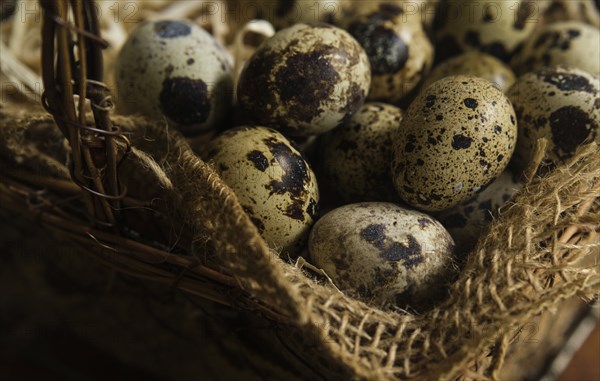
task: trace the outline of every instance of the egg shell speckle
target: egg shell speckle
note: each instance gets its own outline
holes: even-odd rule
[[[393,186],[389,170],[392,157],[392,136],[395,130],[399,128],[403,113],[399,108],[383,103],[365,103],[347,124],[339,127],[322,136],[320,144],[321,158],[321,165],[323,169],[323,176],[328,179],[332,186],[343,199],[350,202],[365,201],[397,201],[398,197]]]
[[[340,289],[375,305],[398,305],[427,303],[431,302],[453,272],[453,260],[452,253],[454,246],[452,238],[440,223],[426,214],[402,208],[392,203],[359,203],[344,206],[329,212],[316,223],[311,232],[309,242],[309,250],[310,258],[316,266],[323,269]]]
[[[517,146],[513,161],[518,170],[524,170],[529,162],[534,149],[535,142],[540,138],[546,138],[548,142],[547,157],[550,162],[555,164],[570,158],[582,143],[593,141],[600,143],[600,78],[592,75],[580,69],[563,67],[549,67],[540,69],[522,76],[507,94],[513,103],[518,120],[519,130]]]
[[[298,24],[280,31],[262,44],[247,63],[241,74],[238,86],[238,98],[241,106],[257,123],[278,129],[294,136],[305,136],[323,133],[336,127],[349,119],[364,102],[368,92],[371,79],[368,59],[363,49],[347,32],[327,24]]]
[[[341,9],[343,0],[258,0],[249,3],[253,6],[248,5],[247,9],[257,8],[259,17],[267,20],[273,24],[277,29],[285,28],[297,23],[324,22],[331,23],[343,13]]]
[[[310,227],[314,221],[318,210],[319,192],[315,176],[310,166],[290,141],[277,131],[263,127],[238,127],[224,132],[208,145],[204,159],[211,162],[225,183],[233,189],[241,204],[262,236],[271,247],[293,257],[299,254],[307,238]]]
[[[518,73],[523,74],[541,67],[558,65],[573,66],[587,71],[596,76],[600,76],[600,30],[596,27],[575,21],[551,23],[532,36],[519,54],[513,61],[513,65]]]
[[[436,39],[436,58],[438,62],[452,56],[469,51],[478,51],[490,54],[506,62],[518,51],[534,29],[537,23],[536,4],[529,0],[499,1],[486,0],[474,2],[470,0],[441,0],[434,21],[434,27]]]
[[[545,0],[546,3],[551,3],[548,8],[543,10],[543,23],[547,24],[562,21],[581,21],[596,27],[600,27],[600,2],[588,0]]]
[[[439,80],[445,77],[456,75],[467,75],[474,76],[486,79],[495,84],[501,91],[505,92],[514,84],[516,78],[510,67],[503,62],[488,54],[477,52],[469,52],[449,59],[441,63],[435,67],[427,78],[423,86],[426,87]]]
[[[395,187],[401,198],[412,206],[428,211],[439,211],[450,208],[470,198],[494,180],[506,167],[514,150],[517,134],[516,116],[509,99],[489,81],[479,78],[467,76],[452,76],[436,82],[427,88],[411,103],[394,138],[394,154],[392,169]]]
[[[477,240],[485,228],[493,219],[496,215],[499,209],[509,201],[513,195],[521,189],[522,185],[511,172],[505,171],[491,184],[473,198],[455,207],[441,213],[434,215],[452,236],[457,246],[464,252],[468,251],[475,245]]]
[[[430,71],[433,60],[433,48],[424,30],[418,13],[408,13],[404,11],[399,3],[389,2],[369,2],[364,5],[356,15],[344,24],[349,33],[354,36],[364,49],[369,57],[372,71],[372,78],[369,99],[393,103],[398,101],[413,90]]]
[[[131,33],[119,54],[116,63],[117,104],[123,113],[137,113],[160,118],[165,117],[185,134],[192,135],[219,126],[226,118],[232,103],[233,87],[232,72],[229,55],[208,32],[194,24],[188,22],[163,20],[145,23]]]

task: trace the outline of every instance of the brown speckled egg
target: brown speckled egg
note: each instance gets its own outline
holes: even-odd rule
[[[439,211],[450,208],[470,198],[492,181],[504,170],[514,150],[517,134],[516,116],[508,98],[490,82],[481,78],[465,76],[455,76],[442,79],[423,90],[411,104],[405,114],[394,140],[394,159],[392,165],[392,173],[396,189],[403,200],[420,209],[430,211]]]
[[[501,91],[506,92],[516,80],[515,76],[510,67],[503,62],[492,56],[481,52],[469,52],[449,59],[441,63],[433,69],[431,73],[425,80],[424,88],[442,78],[455,75],[470,75],[486,79],[494,83]]]
[[[290,141],[277,131],[263,127],[239,127],[224,132],[209,144],[204,160],[210,161],[221,177],[235,192],[241,204],[267,243],[276,250],[281,250],[283,255],[297,256],[306,240],[309,230],[316,216],[319,193],[315,176],[308,163]]]
[[[536,140],[540,138],[547,138],[548,144],[547,157],[551,162],[556,163],[571,157],[579,146],[586,141],[595,141],[600,143],[600,79],[580,69],[561,67],[548,67],[521,76],[507,94],[513,103],[517,115],[519,128],[518,142],[514,157],[514,162],[519,170],[525,169],[530,160]]]
[[[573,66],[600,77],[600,29],[574,20],[568,22],[560,22],[548,25],[532,36],[519,54],[513,61],[516,72],[522,74],[541,67],[558,65]]]
[[[451,56],[468,51],[479,51],[490,54],[508,63],[512,56],[522,45],[533,31],[538,21],[537,6],[529,0],[497,1],[486,0],[474,2],[470,0],[441,0],[434,22],[434,27],[436,39],[436,61],[439,62]]]
[[[250,3],[246,8],[251,11],[255,7],[258,11],[258,17],[265,19],[270,22],[278,29],[285,28],[297,23],[324,22],[332,23],[338,17],[342,14],[341,4],[342,0],[257,0]]]
[[[154,117],[165,118],[186,135],[195,135],[203,131],[217,127],[227,118],[227,114],[232,105],[233,85],[229,54],[211,35],[195,24],[178,21],[157,21],[144,24],[131,33],[119,54],[116,65],[117,104],[123,113],[139,113]]]
[[[500,207],[510,200],[513,195],[521,189],[522,185],[515,176],[510,171],[505,171],[492,183],[481,192],[471,199],[455,207],[436,215],[436,217],[449,232],[452,236],[457,246],[464,250],[469,250],[475,245],[477,240],[486,226],[491,222],[496,215]]]
[[[423,29],[419,12],[405,13],[398,2],[366,2],[359,10],[355,16],[342,24],[348,31],[359,42],[366,52],[370,59],[372,78],[369,99],[373,100],[386,101],[392,103],[398,101],[413,90],[429,72],[433,61],[433,48]]]
[[[363,103],[367,95],[370,84],[370,69],[367,56],[356,40],[346,32],[329,24],[298,24],[280,31],[263,43],[247,63],[240,76],[237,95],[240,105],[257,123],[279,129],[294,136],[304,136],[323,133],[336,127],[349,119]]]
[[[453,240],[441,224],[426,214],[406,209],[390,203],[359,203],[344,206],[331,211],[318,220],[311,232],[309,240],[309,254],[313,264],[325,271],[342,291],[376,305],[388,306],[409,304],[413,307],[422,303],[429,304],[444,287],[453,273]]]
[[[321,162],[323,174],[342,198],[347,201],[394,201],[398,198],[394,189],[389,170],[392,157],[392,136],[394,131],[399,128],[402,117],[402,110],[396,107],[382,103],[365,103],[352,118],[348,124],[337,128],[322,136],[320,147],[322,153]]]
[[[543,23],[551,23],[561,21],[581,21],[596,27],[600,27],[600,2],[592,0],[553,0],[549,9],[544,10],[543,17]]]

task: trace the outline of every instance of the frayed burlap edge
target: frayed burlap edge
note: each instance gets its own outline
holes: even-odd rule
[[[423,379],[495,379],[510,348],[511,332],[522,323],[572,296],[592,298],[600,291],[600,278],[597,265],[586,265],[585,257],[599,255],[598,231],[600,224],[600,150],[594,143],[582,148],[573,159],[547,176],[530,182],[493,223],[470,256],[460,277],[448,290],[448,296],[442,304],[423,315],[402,311],[382,311],[345,296],[329,286],[319,284],[295,267],[279,259],[270,251],[240,206],[234,194],[208,165],[199,160],[182,138],[163,123],[152,123],[140,118],[115,118],[115,122],[129,134],[134,146],[148,154],[145,160],[152,160],[161,169],[154,174],[172,186],[172,192],[192,231],[202,240],[210,237],[218,254],[217,261],[237,278],[241,287],[285,317],[285,323],[298,327],[300,335],[290,335],[290,341],[312,340],[315,345],[303,346],[303,356],[313,359],[314,367],[325,372],[335,368],[341,379],[350,375],[356,378],[373,380],[418,378]],[[6,156],[22,147],[9,138],[40,123],[39,119],[0,121],[1,152]],[[28,150],[31,161],[43,166],[44,153]],[[43,117],[51,128],[50,118]],[[26,156],[23,165],[30,162]],[[574,235],[564,234],[576,230]]]
[[[286,295],[275,303],[280,307],[279,313],[296,321],[307,321],[307,313],[299,307],[300,295],[286,284],[279,268],[273,264],[277,257],[268,247],[237,201],[233,193],[207,164],[198,159],[185,140],[176,131],[172,130],[164,123],[151,123],[142,118],[115,117],[113,123],[121,128],[132,144],[133,154],[128,157],[130,161],[147,175],[152,175],[169,195],[163,196],[179,207],[192,233],[198,233],[196,238],[203,243],[209,237],[222,265],[236,276],[242,288],[265,300],[276,300],[277,296]],[[11,119],[10,110],[5,110],[6,117],[0,120],[0,154],[13,162],[14,166],[23,166],[38,174],[68,178],[66,146],[51,117],[47,115],[40,115]],[[274,281],[265,283],[256,281],[256,274]],[[196,255],[204,260],[212,260],[199,251]],[[7,166],[3,169],[9,172],[15,169]],[[121,178],[126,186],[129,179]],[[245,259],[239,260],[241,254]]]

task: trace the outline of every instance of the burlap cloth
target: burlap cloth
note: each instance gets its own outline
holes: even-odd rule
[[[593,298],[600,289],[598,228],[600,224],[600,150],[593,144],[582,148],[574,159],[542,178],[536,178],[504,209],[469,256],[459,277],[448,286],[448,295],[438,306],[421,314],[408,311],[384,311],[345,296],[326,283],[316,280],[301,269],[279,258],[267,246],[231,191],[211,168],[194,154],[183,138],[163,124],[150,122],[140,118],[115,117],[114,122],[126,132],[137,152],[129,156],[121,177],[132,192],[146,191],[165,201],[164,205],[182,220],[185,232],[191,237],[190,254],[208,263],[215,263],[234,276],[240,288],[280,315],[284,341],[301,350],[298,354],[316,373],[327,379],[366,379],[371,380],[416,379],[497,378],[511,346],[515,330],[525,322],[571,297]],[[3,170],[27,170],[33,173],[69,178],[65,165],[66,147],[49,116],[30,114],[20,117],[5,107],[0,118],[0,154]],[[2,201],[12,200],[9,186],[0,185]],[[101,258],[104,253],[91,243],[85,250]],[[116,259],[117,267],[129,271],[127,263]],[[582,233],[572,236],[564,233],[572,230],[576,225]],[[140,176],[149,187],[139,187]]]

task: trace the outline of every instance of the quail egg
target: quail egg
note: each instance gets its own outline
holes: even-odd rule
[[[334,284],[343,291],[376,305],[388,306],[409,304],[413,307],[422,303],[428,304],[444,289],[445,283],[453,274],[453,256],[454,242],[449,234],[438,221],[425,214],[403,208],[391,203],[370,202],[347,205],[333,210],[317,221],[310,234],[309,243],[309,254],[313,264],[322,269],[330,276]]]
[[[533,31],[537,22],[537,8],[535,3],[529,0],[501,1],[494,1],[488,0],[476,2],[469,0],[441,0],[434,22],[434,28],[436,39],[436,60],[440,62],[452,56],[468,51],[475,50],[490,54],[508,63],[512,56],[522,45]]]
[[[419,12],[408,14],[404,12],[400,5],[395,2],[370,2],[365,4],[358,13],[344,24],[349,33],[359,42],[366,52],[370,61],[372,78],[369,99],[384,101],[392,103],[398,101],[413,90],[429,72],[433,59],[433,48],[423,29]]]
[[[529,162],[536,140],[540,138],[547,138],[549,146],[546,153],[549,161],[555,164],[571,157],[579,146],[585,142],[595,141],[600,143],[600,78],[582,70],[570,67],[545,67],[524,75],[518,79],[516,83],[507,94],[513,103],[517,116],[519,128],[518,141],[513,160],[517,169],[523,170]]]
[[[490,82],[481,78],[465,76],[453,76],[439,80],[422,91],[409,107],[394,138],[394,155],[392,165],[392,174],[396,190],[402,199],[414,207],[428,211],[439,211],[450,208],[469,199],[491,182],[504,170],[514,150],[517,134],[516,116],[508,98]]]
[[[425,80],[424,88],[442,78],[455,75],[470,75],[486,79],[494,83],[501,91],[506,92],[515,81],[515,76],[510,67],[493,56],[479,52],[469,52],[449,59],[441,63],[433,69],[431,73]]]
[[[364,51],[356,41],[346,32],[328,24],[298,24],[280,31],[263,43],[246,64],[240,76],[237,93],[240,105],[257,123],[281,130],[293,136],[304,136],[320,134],[332,129],[348,120],[364,102],[370,86],[370,69],[368,59]]]
[[[553,0],[551,6],[544,12],[543,17],[544,23],[549,23],[561,21],[581,21],[596,27],[600,27],[600,2],[589,0]]]
[[[315,219],[319,197],[319,192],[315,176],[309,164],[289,140],[277,131],[263,127],[238,127],[224,132],[209,144],[204,159],[212,164],[225,183],[234,190],[242,206],[251,219],[266,242],[273,248],[293,257],[298,255],[307,239],[310,227]]]
[[[463,250],[469,250],[475,245],[478,238],[484,229],[493,219],[499,209],[511,199],[514,194],[520,190],[522,186],[514,174],[509,171],[505,171],[492,183],[481,192],[471,199],[455,207],[436,215],[436,217],[449,232],[453,238],[457,246]]]
[[[131,33],[118,56],[116,64],[117,103],[124,113],[139,113],[155,117],[165,117],[185,134],[192,135],[219,126],[226,118],[232,103],[232,71],[228,54],[209,33],[192,23],[177,21],[156,21],[145,23]]]
[[[596,76],[600,76],[600,30],[595,27],[576,21],[570,21],[549,24],[531,37],[519,55],[513,60],[513,65],[518,73],[523,74],[539,67],[559,65],[572,66],[585,70]]]
[[[323,175],[342,198],[347,201],[394,201],[398,198],[394,189],[389,170],[390,163],[392,158],[392,146],[391,141],[393,132],[399,128],[403,111],[396,107],[382,103],[365,103],[347,124],[337,128],[322,136],[320,146]]]
[[[324,22],[331,23],[342,14],[341,4],[341,0],[297,0],[293,1],[287,0],[258,0],[252,5],[258,9],[258,16],[270,22],[278,29],[285,28],[297,23]]]

